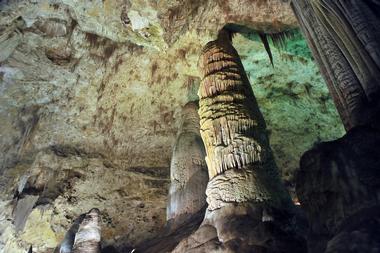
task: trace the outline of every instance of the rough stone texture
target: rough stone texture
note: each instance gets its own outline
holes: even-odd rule
[[[155,238],[144,241],[139,244],[136,248],[136,253],[142,252],[147,253],[167,252],[171,252],[182,240],[186,238],[190,235],[197,230],[202,221],[204,217],[205,208],[202,208],[201,210],[194,214],[187,217],[188,218],[176,226],[171,226],[171,224],[167,224],[157,235]],[[130,251],[133,249],[129,249]]]
[[[367,1],[325,1],[293,0],[292,6],[319,66],[328,86],[346,129],[361,125],[379,125],[380,103],[379,104],[380,84],[380,19],[379,15],[380,7],[378,1],[371,0]]]
[[[125,168],[93,154],[81,154],[78,150],[60,150],[40,152],[31,166],[19,165],[10,170],[4,176],[3,180],[8,182],[4,187],[11,192],[7,194],[1,193],[9,198],[3,199],[2,218],[5,222],[1,224],[3,231],[2,236],[4,252],[23,252],[31,243],[36,252],[52,251],[63,239],[73,220],[81,214],[95,206],[101,210],[102,244],[106,247],[111,244],[115,247],[126,244],[132,245],[153,235],[156,230],[164,224],[167,189],[169,184],[167,168]],[[28,180],[18,198],[22,200],[31,196],[37,196],[38,200],[32,212],[26,218],[25,228],[17,234],[13,230],[11,211],[12,206],[18,205],[19,200],[12,200],[12,196],[19,187],[20,180],[11,174],[27,176]],[[139,187],[130,187],[134,185]]]
[[[86,213],[82,221],[79,226],[78,230],[75,236],[73,247],[73,253],[100,253],[101,251],[100,245],[101,239],[100,215],[100,211],[95,208]]]
[[[282,177],[291,193],[295,199],[294,178],[295,171],[299,168],[299,159],[305,151],[311,148],[314,144],[322,141],[333,140],[342,136],[345,132],[325,83],[319,74],[319,70],[311,59],[304,56],[310,54],[302,41],[298,40],[290,41],[288,51],[272,50],[275,67],[271,66],[268,57],[261,44],[253,42],[242,36],[235,36],[233,42],[241,57],[244,67],[251,82],[254,93],[266,122],[271,146],[276,163],[281,171]]]
[[[90,2],[85,0],[75,1],[71,0],[51,1],[30,1],[26,0],[17,2],[7,1],[0,6],[11,11],[2,17],[1,23],[5,24],[22,14],[28,27],[41,18],[48,18],[60,21],[61,25],[41,26],[43,31],[55,31],[57,35],[63,35],[69,23],[64,22],[68,16],[76,20],[83,31],[105,37],[117,42],[124,42],[129,41],[134,43],[159,49],[164,49],[171,45],[189,30],[197,30],[215,36],[218,30],[228,23],[236,23],[248,26],[253,29],[268,32],[277,32],[297,26],[296,20],[288,3],[279,0],[257,1],[238,1],[234,0],[222,1],[208,1],[168,0],[159,2],[151,0],[127,1],[118,0],[114,1],[96,1]],[[60,9],[64,11],[57,15],[56,11]]]
[[[306,252],[305,243],[295,234],[295,227],[291,223],[292,218],[290,200],[280,180],[270,147],[268,137],[265,130],[266,126],[256,101],[239,56],[232,45],[231,34],[226,30],[222,30],[217,39],[206,44],[202,51],[199,67],[202,75],[202,79],[198,94],[200,98],[200,107],[199,112],[202,138],[205,145],[207,155],[206,160],[210,177],[206,192],[208,205],[205,218],[199,229],[185,239],[175,248],[172,252],[250,252],[254,251],[267,252]]]
[[[179,117],[182,105],[197,98],[197,79],[199,75],[196,65],[202,47],[224,23],[245,20],[243,25],[275,31],[294,26],[295,18],[289,14],[289,8],[278,1],[266,1],[252,1],[245,3],[255,6],[250,9],[229,1],[234,7],[230,10],[221,7],[225,1],[130,1],[124,5],[125,1],[1,1],[0,25],[0,168],[3,174],[0,181],[1,196],[0,207],[0,251],[25,253],[33,243],[33,252],[48,252],[60,243],[76,216],[96,206],[102,213],[102,238],[104,247],[133,246],[153,235],[164,225],[169,181],[169,169],[172,149],[180,123]],[[307,60],[274,52],[275,68],[270,67],[262,45],[237,36],[235,44],[244,54],[243,64],[249,67],[248,71],[260,105],[267,120],[276,157],[286,179],[291,182],[298,156],[319,139],[331,139],[340,135],[341,127],[326,90],[313,63]],[[39,197],[29,216],[13,212],[20,202]],[[26,218],[24,229],[16,234],[14,217]],[[215,16],[218,22],[207,21],[207,26],[202,28],[208,15]],[[287,119],[289,115],[303,115],[292,120],[293,128]],[[31,186],[37,184],[38,188],[28,187],[23,191],[27,177]],[[243,18],[244,14],[232,17],[231,13],[249,13],[249,18]],[[286,84],[294,92],[289,95],[287,89],[280,89]],[[290,141],[284,142],[283,135]],[[44,192],[45,183],[49,190]],[[26,201],[30,207],[33,201]],[[290,56],[294,61],[286,61]],[[311,108],[305,113],[305,107]]]
[[[208,180],[207,168],[204,160],[206,155],[203,143],[199,131],[199,125],[198,106],[196,102],[191,102],[186,104],[182,110],[182,121],[173,150],[170,169],[170,179],[171,181],[168,198],[167,217],[168,222],[174,227],[174,224],[180,224],[183,219],[188,217],[202,209],[206,204],[206,197],[205,193]]]
[[[75,236],[78,231],[79,227],[81,223],[85,217],[86,214],[82,214],[77,218],[76,218],[71,226],[67,232],[66,232],[64,237],[62,241],[58,247],[56,248],[55,252],[64,253],[71,253],[72,251],[75,239]]]
[[[164,34],[164,38],[169,44],[177,39],[188,29],[194,29],[201,32],[206,32],[211,34],[215,38],[219,30],[225,25],[231,23],[247,27],[251,29],[268,33],[273,33],[283,31],[298,26],[288,3],[280,0],[264,0],[252,1],[248,0],[238,1],[235,0],[197,1],[177,0],[175,1],[168,1],[165,10],[161,12],[162,25],[167,33]]]
[[[308,238],[309,252],[379,252],[379,240],[377,236],[380,210],[379,206],[380,186],[380,152],[379,148],[380,142],[380,131],[371,128],[361,127],[352,129],[342,138],[331,142],[321,143],[303,155],[301,159],[301,167],[297,177],[297,191],[302,207],[306,211],[310,224],[310,229]]]

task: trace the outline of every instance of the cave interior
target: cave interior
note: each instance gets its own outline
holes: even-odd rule
[[[0,3],[0,253],[251,253],[380,253],[380,2],[376,0],[218,0],[213,1],[173,0],[5,0]]]

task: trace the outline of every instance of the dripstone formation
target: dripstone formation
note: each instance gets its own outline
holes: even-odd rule
[[[85,216],[83,220],[80,224],[77,233],[76,232],[73,248],[73,253],[100,253],[101,230],[99,222],[100,222],[100,213],[98,209],[94,208],[89,211]]]
[[[292,6],[328,86],[346,129],[350,131],[343,137],[335,141],[320,144],[302,156],[296,189],[302,207],[306,213],[310,224],[308,238],[308,253],[327,252],[380,252],[379,227],[379,202],[380,176],[379,172],[380,144],[379,134],[380,90],[380,5],[378,1],[370,0],[366,1],[292,0]]]
[[[272,253],[343,253],[380,252],[380,131],[380,0],[230,0],[218,1],[168,0],[92,1],[39,1],[0,1],[0,173],[0,252],[11,253],[85,253],[239,252]],[[347,132],[342,138],[327,143],[320,140],[339,138],[343,133],[330,100],[303,40],[285,41],[297,26],[292,7],[332,96]],[[296,190],[301,207],[296,208],[282,184],[269,142],[269,130],[278,163],[288,186],[293,190],[294,171],[298,170]],[[249,76],[257,82],[255,93],[269,126],[268,130],[237,51],[233,48],[231,30],[244,34],[234,41],[245,61]],[[190,102],[183,109],[180,130],[174,120],[181,105],[196,99],[194,92],[199,74],[195,65],[200,52],[199,67],[200,71],[199,104]],[[271,55],[268,37],[283,48]],[[249,43],[256,31],[265,45],[260,49],[258,42]],[[315,142],[320,142],[302,156],[299,171],[294,163]],[[265,47],[274,68],[268,69],[269,63],[262,58]]]
[[[63,240],[59,246],[56,250],[55,253],[71,253],[73,248],[75,237],[75,236],[78,231],[79,227],[86,215],[87,214],[81,214],[73,223],[69,230],[66,233]]]
[[[280,182],[269,144],[264,120],[260,112],[239,57],[232,45],[230,33],[223,29],[216,40],[208,43],[203,49],[199,63],[202,79],[199,90],[200,106],[199,112],[202,138],[206,149],[206,161],[210,178],[206,191],[208,205],[204,220],[199,229],[179,244],[173,252],[304,252],[304,244],[296,236],[290,221],[291,202],[287,193]]]
[[[380,3],[374,0],[362,1],[351,0],[347,1],[343,0],[293,0],[292,5],[301,27],[328,86],[342,120],[347,130],[359,125],[379,125],[380,99],[379,101],[380,89]]]
[[[206,197],[205,192],[208,180],[207,169],[204,159],[206,154],[205,149],[199,131],[198,103],[194,102],[189,102],[182,108],[182,121],[173,151],[170,169],[171,184],[169,191],[167,213],[167,220],[173,228],[182,222],[187,218],[196,213],[206,205]]]

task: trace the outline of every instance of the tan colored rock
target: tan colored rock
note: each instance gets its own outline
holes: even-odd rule
[[[87,213],[82,221],[79,226],[78,231],[75,236],[73,248],[73,253],[100,253],[101,251],[100,245],[101,239],[100,215],[100,210],[93,208]]]
[[[214,187],[220,186],[226,188],[225,184],[229,182],[239,182],[234,186],[241,189],[233,192],[231,187],[226,192],[234,193],[237,199],[227,194],[220,194],[225,202],[244,202],[252,200],[273,202],[275,206],[282,201],[281,198],[286,199],[284,189],[281,190],[277,169],[273,163],[271,151],[265,130],[266,126],[262,115],[259,109],[238,54],[232,45],[227,31],[222,32],[218,40],[208,43],[204,48],[200,60],[200,67],[203,77],[199,91],[200,103],[201,135],[206,147],[206,160],[208,167],[210,179],[209,192]],[[240,193],[244,197],[237,197]],[[251,189],[250,185],[257,189]],[[277,184],[274,189],[271,187]],[[213,201],[210,198],[209,204]]]
[[[170,170],[171,184],[169,190],[167,213],[167,219],[170,225],[179,224],[185,219],[196,213],[206,205],[206,197],[205,192],[208,180],[207,168],[204,159],[206,154],[202,140],[199,131],[199,124],[198,107],[197,102],[189,102],[182,108],[182,121],[173,151]]]
[[[160,9],[160,21],[165,32],[163,35],[166,41],[169,45],[176,41],[183,33],[187,29],[194,29],[202,33],[211,34],[212,38],[216,38],[218,31],[227,24],[236,24],[252,30],[261,31],[267,33],[275,33],[297,27],[298,25],[293,13],[288,2],[277,0],[255,1],[245,0],[241,1],[237,0],[197,1],[178,0],[176,1],[167,1],[165,8]]]
[[[55,249],[60,253],[71,253],[73,248],[75,237],[75,236],[78,231],[79,227],[81,223],[85,217],[86,214],[81,214],[80,216],[76,218],[71,226],[67,232],[66,232],[64,237],[62,241],[58,247]]]
[[[305,243],[296,232],[295,227],[285,225],[292,219],[290,199],[281,182],[278,173],[271,151],[263,117],[260,112],[248,80],[238,54],[232,45],[230,33],[226,30],[221,30],[217,40],[209,42],[204,48],[200,57],[200,68],[202,75],[202,79],[199,91],[200,103],[201,135],[205,145],[207,155],[206,160],[209,172],[210,180],[206,190],[208,206],[204,220],[199,229],[181,242],[172,252],[250,252],[254,251],[263,252],[306,252]]]

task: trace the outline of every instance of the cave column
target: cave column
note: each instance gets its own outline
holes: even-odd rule
[[[257,202],[262,203],[270,202],[274,205],[281,203],[288,197],[280,182],[277,169],[274,163],[263,117],[259,109],[248,80],[239,57],[232,45],[228,33],[223,30],[217,40],[211,42],[206,45],[200,58],[200,70],[203,78],[199,89],[200,105],[199,111],[201,128],[201,135],[206,148],[206,159],[210,180],[206,191],[209,211],[218,209],[229,203]]]
[[[209,42],[202,51],[199,62],[199,66],[202,78],[198,94],[200,99],[199,104],[200,128],[201,135],[206,151],[206,163],[208,168],[209,180],[206,191],[208,205],[204,220],[199,229],[188,238],[180,243],[173,252],[187,252],[193,249],[199,252],[244,252],[263,252],[268,249],[272,252],[304,252],[304,243],[297,239],[290,225],[285,233],[283,224],[288,223],[292,204],[289,196],[282,184],[273,157],[269,144],[265,123],[256,101],[251,87],[238,54],[232,45],[230,33],[223,29],[219,34],[217,40]],[[281,239],[277,234],[285,235]]]

